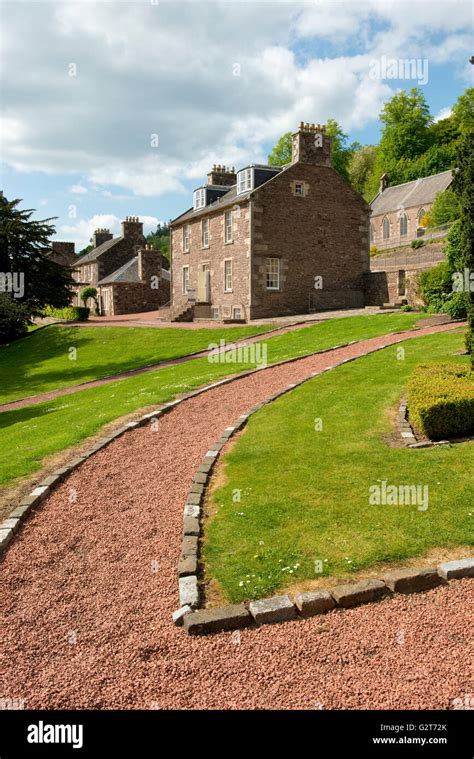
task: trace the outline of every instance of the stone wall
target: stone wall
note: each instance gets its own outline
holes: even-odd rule
[[[364,275],[369,269],[369,224],[370,208],[360,196],[352,190],[330,166],[297,162],[256,191],[252,200],[252,295],[251,318],[271,317],[275,315],[307,313],[310,305],[315,310],[364,307]],[[268,256],[280,258],[281,283],[278,291],[267,290],[265,279],[265,260]],[[304,195],[296,195],[294,191],[295,183],[303,185]],[[314,289],[315,277],[322,277],[322,289]]]
[[[236,308],[240,308],[243,318],[249,318],[249,260],[250,238],[250,216],[249,203],[246,201],[206,215],[209,220],[209,247],[203,248],[201,244],[201,226],[202,216],[188,222],[190,237],[188,254],[183,251],[183,225],[173,227],[171,231],[173,298],[173,313],[177,313],[188,305],[188,296],[183,294],[182,281],[182,266],[189,266],[189,274],[190,288],[196,291],[196,298],[198,289],[198,273],[203,264],[209,264],[211,301],[213,307],[219,309],[217,318],[231,318]],[[232,209],[233,219],[232,242],[224,243],[224,213]],[[232,259],[232,290],[225,293],[224,272],[224,259]]]
[[[113,303],[113,309],[109,309],[106,315],[116,315],[150,311],[158,309],[169,301],[169,280],[160,279],[160,289],[153,289],[144,283],[139,282],[133,283],[117,282],[107,286],[107,289],[112,293]]]

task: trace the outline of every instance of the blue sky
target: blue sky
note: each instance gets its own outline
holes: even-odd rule
[[[434,118],[447,113],[459,94],[472,84],[472,6],[468,0],[192,0],[128,0],[124,2],[108,0],[44,0],[2,0],[1,66],[2,186],[7,197],[22,197],[26,207],[37,208],[37,218],[57,216],[57,239],[74,240],[78,250],[86,245],[95,227],[109,226],[115,233],[125,215],[141,216],[147,230],[189,208],[192,189],[200,185],[214,162],[238,166],[263,161],[280,134],[295,129],[300,120],[323,123],[329,116],[337,119],[351,139],[366,143],[378,141],[380,126],[377,118],[383,104],[398,88],[410,88],[419,82],[373,75],[374,65],[385,59],[427,61],[427,82],[421,85]]]

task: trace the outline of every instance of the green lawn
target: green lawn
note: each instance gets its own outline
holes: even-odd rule
[[[382,561],[398,560],[419,555],[434,547],[448,547],[473,542],[472,474],[474,470],[474,442],[449,447],[414,450],[388,447],[391,425],[387,409],[395,406],[403,393],[408,376],[418,363],[442,360],[468,361],[452,354],[463,349],[464,334],[447,333],[420,338],[405,344],[405,360],[397,360],[397,346],[390,347],[316,377],[252,416],[245,432],[224,459],[227,483],[213,494],[212,501],[218,510],[206,526],[204,554],[207,578],[217,580],[226,598],[232,602],[269,595],[294,582],[318,579],[322,565],[324,575],[346,575]],[[428,510],[419,510],[417,505],[370,505],[368,488],[384,480],[389,484],[428,486]],[[315,431],[315,419],[322,419],[322,430]],[[234,502],[236,491],[240,491],[241,501]]]
[[[26,407],[0,414],[2,446],[0,453],[0,486],[10,484],[17,478],[39,470],[45,457],[80,443],[97,432],[107,423],[142,408],[157,405],[209,382],[253,367],[251,363],[210,363],[205,357],[137,376],[132,378],[85,390],[47,402]],[[267,339],[268,363],[274,363],[289,357],[303,355],[350,340],[367,338],[411,327],[420,316],[410,313],[352,317],[333,320]],[[145,329],[137,328],[140,335]]]
[[[51,325],[8,345],[0,347],[0,404],[6,402],[81,383],[152,364],[168,359],[207,349],[210,343],[217,343],[221,340],[234,341],[258,333],[267,331],[271,326],[253,326],[207,329],[144,328],[90,327],[66,327]],[[74,354],[70,348],[76,349]]]

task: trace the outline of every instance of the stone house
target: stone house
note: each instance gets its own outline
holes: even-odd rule
[[[69,268],[73,268],[77,260],[77,256],[75,252],[75,242],[53,241],[51,243],[51,248],[45,253],[48,259],[65,267]]]
[[[170,283],[170,273],[163,267],[162,254],[146,245],[143,233],[143,223],[136,217],[127,217],[122,223],[122,235],[114,238],[108,229],[99,229],[94,232],[93,239],[94,249],[87,254],[78,258],[73,270],[73,278],[76,283],[73,305],[81,305],[80,292],[85,286],[94,286],[98,292],[99,311],[103,315],[117,315],[157,309],[169,303]]]
[[[447,189],[451,184],[453,178],[450,170],[402,184],[389,187],[387,174],[381,176],[379,192],[371,204],[370,243],[380,249],[406,244],[423,235],[424,231],[421,222],[426,213],[430,211],[437,194]]]
[[[218,165],[209,172],[206,183],[194,191],[193,207],[171,222],[172,284],[172,319],[208,318],[239,321],[319,310],[364,307],[364,276],[369,272],[369,228],[370,206],[340,176],[331,166],[331,139],[320,125],[302,123],[292,137],[292,162],[281,167],[252,164],[237,171]]]

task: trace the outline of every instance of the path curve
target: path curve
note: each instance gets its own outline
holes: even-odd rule
[[[0,404],[0,413],[6,412],[52,400],[59,397],[76,393],[80,391],[131,378],[138,375],[159,370],[166,367],[188,362],[188,361],[209,356],[211,349],[199,351],[174,358],[166,359],[156,363],[135,369],[128,370],[101,378],[43,393]],[[264,340],[268,337],[272,337],[296,330],[307,325],[298,322],[266,331],[231,343],[229,342],[221,348],[216,349],[216,353],[222,353],[232,349],[240,347]],[[79,323],[72,325],[79,327]]]
[[[466,598],[468,579],[420,595],[390,598],[379,603],[376,616],[370,606],[328,613],[323,620],[317,618],[207,638],[192,638],[171,624],[171,614],[178,602],[176,572],[182,528],[182,509],[194,471],[210,446],[236,417],[287,384],[347,358],[360,356],[395,342],[460,326],[450,325],[369,340],[252,374],[183,402],[159,420],[158,428],[136,428],[107,446],[71,474],[28,519],[7,550],[3,563],[1,645],[4,696],[25,699],[25,708],[354,708],[451,708],[453,698],[461,698],[470,688],[465,668],[468,657]]]

